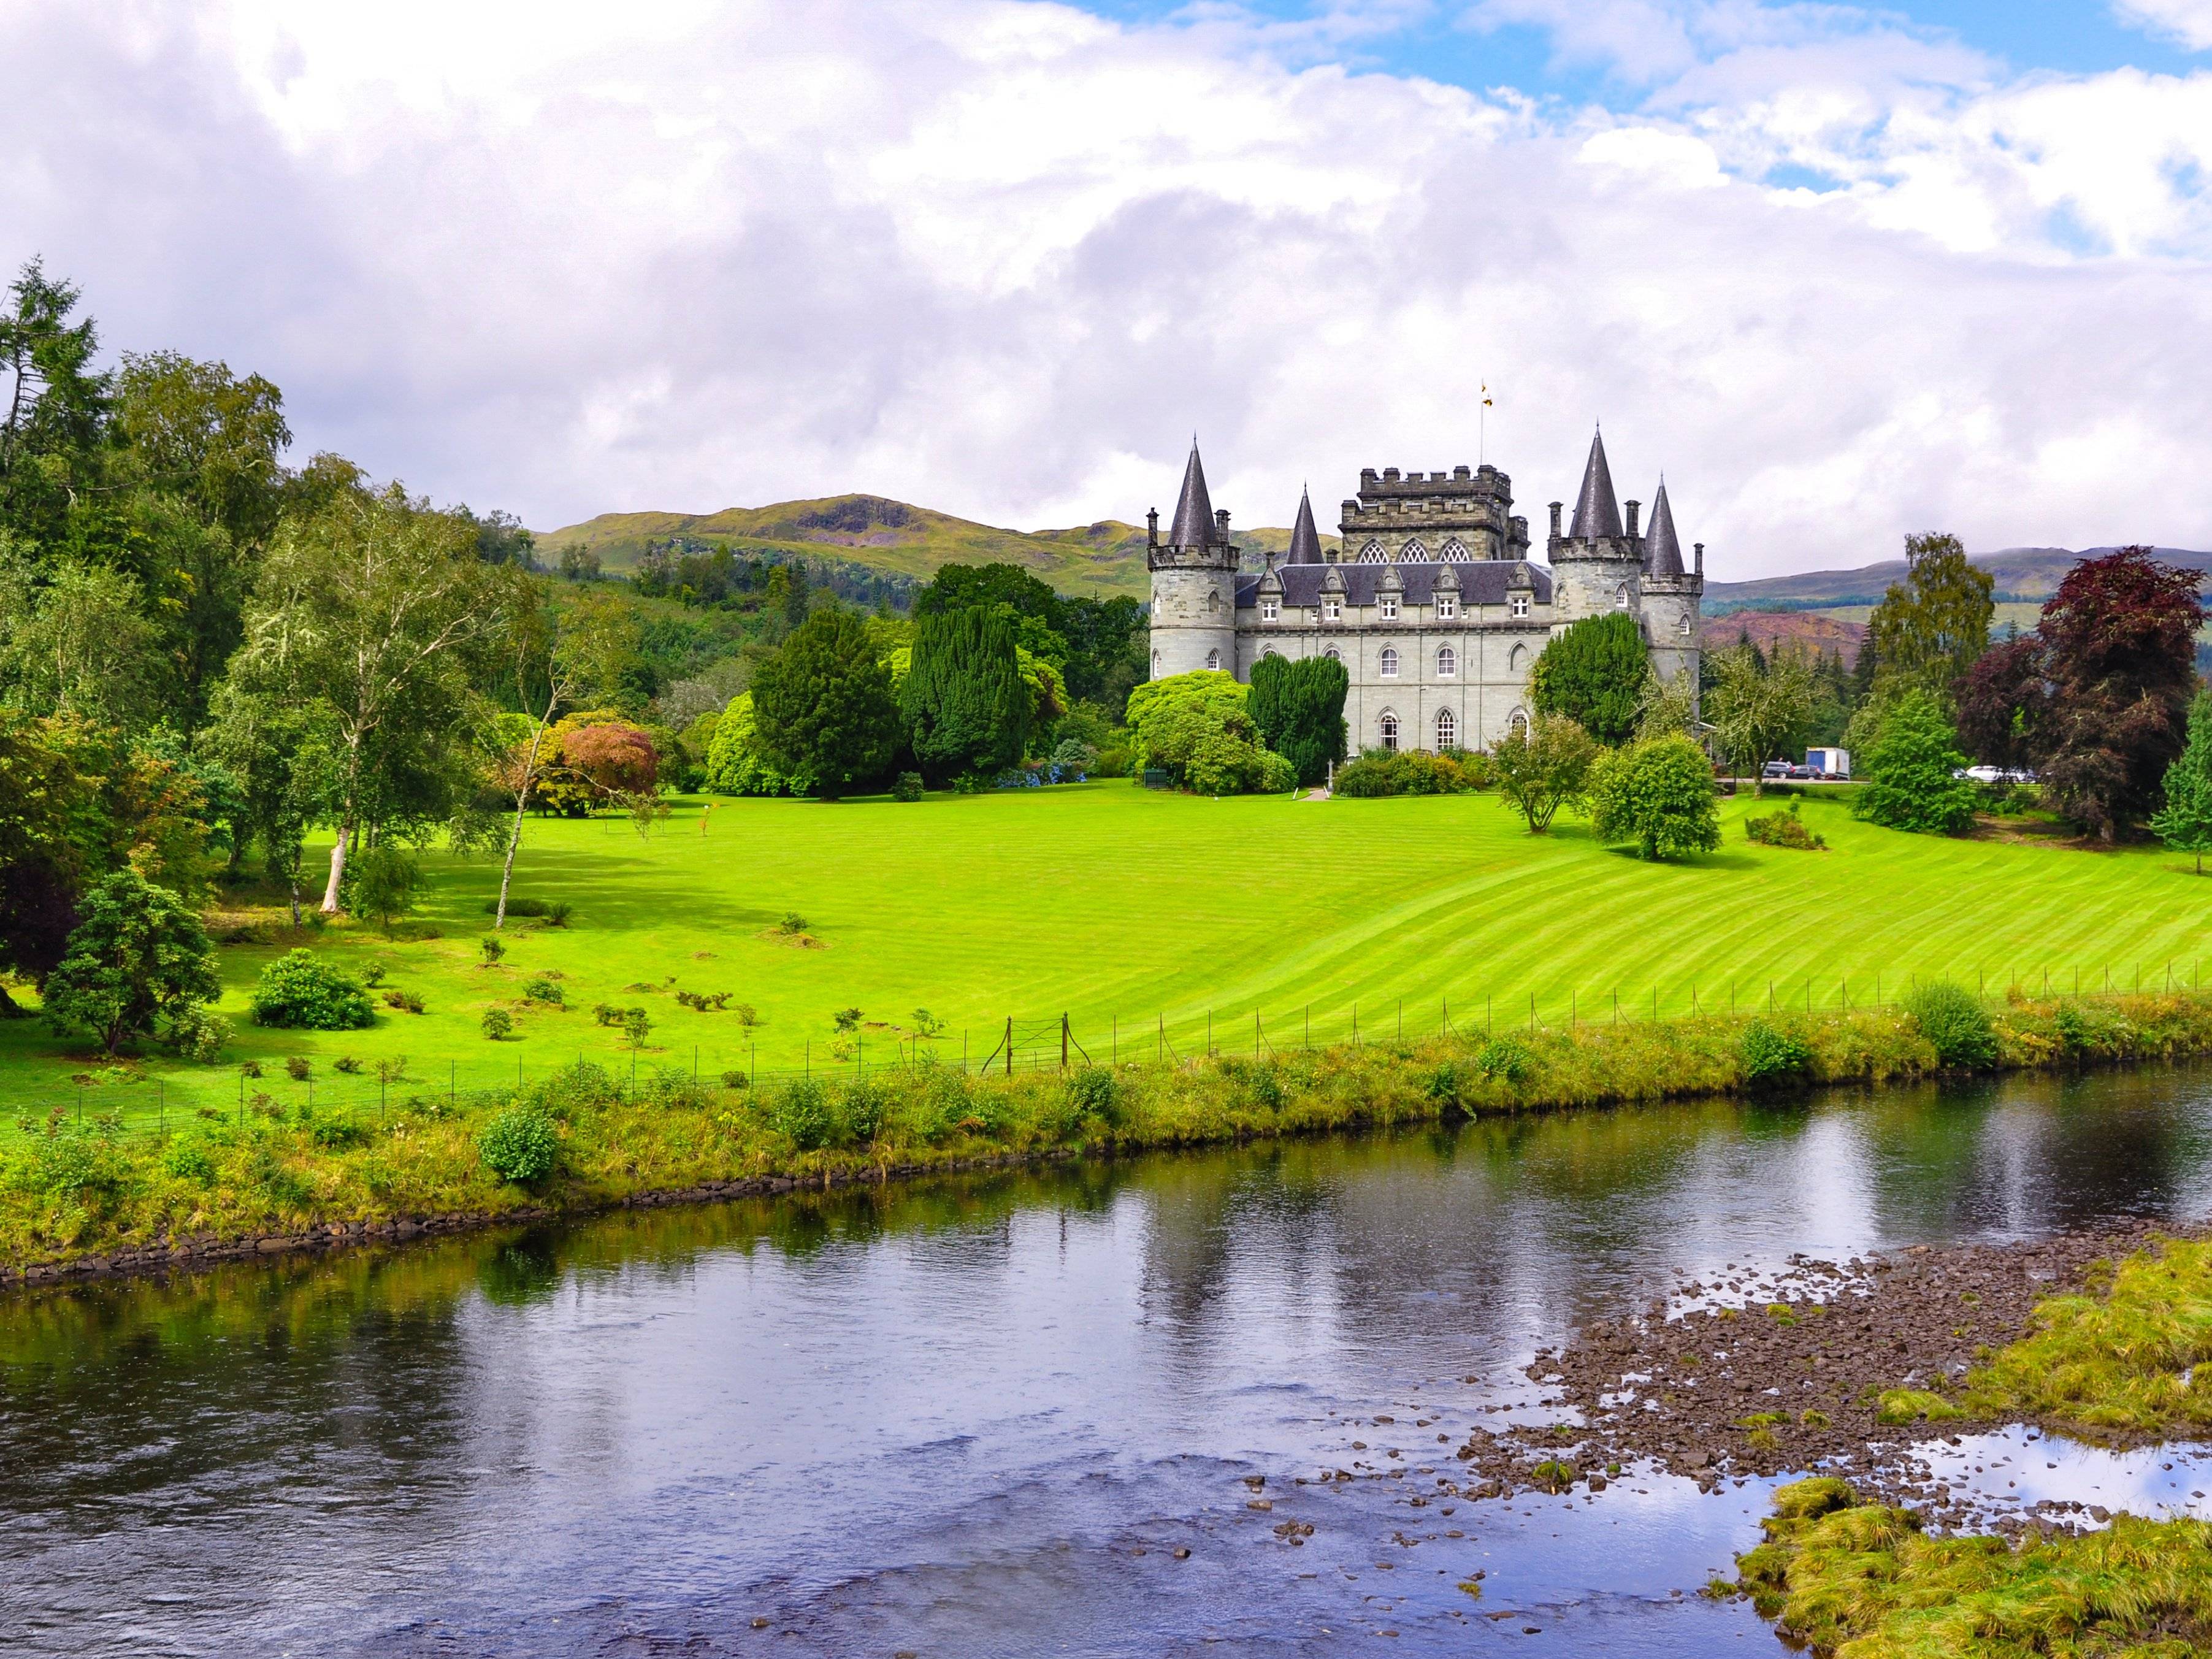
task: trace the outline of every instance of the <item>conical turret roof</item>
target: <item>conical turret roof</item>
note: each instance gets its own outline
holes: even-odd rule
[[[1648,532],[1646,568],[1651,574],[1660,577],[1680,577],[1686,574],[1665,484],[1662,480],[1655,499]]]
[[[1322,563],[1322,556],[1308,493],[1303,489],[1301,501],[1295,520],[1285,563],[1294,565]]]
[[[1600,431],[1595,434],[1570,531],[1571,538],[1581,539],[1620,537],[1624,532]]]
[[[1213,545],[1218,540],[1215,520],[1196,442],[1194,439],[1177,508],[1168,540],[1169,545],[1178,548],[1200,548]]]

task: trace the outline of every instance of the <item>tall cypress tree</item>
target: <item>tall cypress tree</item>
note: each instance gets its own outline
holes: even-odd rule
[[[1636,620],[1625,612],[1614,611],[1577,621],[1543,647],[1530,678],[1530,696],[1540,713],[1564,714],[1574,720],[1603,744],[1621,744],[1633,736],[1638,704],[1650,666],[1649,650]]]
[[[933,781],[970,772],[995,772],[1018,763],[1028,732],[1030,698],[1019,671],[1012,620],[1000,608],[977,606],[918,617],[909,672],[901,689],[901,706],[916,757]]]
[[[1292,660],[1265,655],[1254,665],[1248,709],[1267,747],[1290,762],[1303,786],[1320,783],[1330,762],[1345,759],[1346,742],[1342,710],[1348,688],[1348,673],[1340,661],[1326,656]]]

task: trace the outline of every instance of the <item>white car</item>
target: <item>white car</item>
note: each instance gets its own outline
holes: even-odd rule
[[[2022,769],[2005,769],[1978,763],[1954,775],[1987,784],[2000,783],[2024,783],[2034,781],[2034,773]]]

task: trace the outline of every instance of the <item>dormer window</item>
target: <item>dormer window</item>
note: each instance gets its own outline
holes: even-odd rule
[[[1527,617],[1530,612],[1530,597],[1524,593],[1516,593],[1510,596],[1509,610],[1513,617]]]
[[[1378,597],[1379,615],[1382,620],[1390,621],[1397,619],[1399,613],[1399,602],[1396,595],[1386,593]]]
[[[1322,609],[1324,621],[1340,621],[1342,614],[1342,605],[1340,599],[1332,596],[1324,599]]]
[[[1279,611],[1279,601],[1273,598],[1263,597],[1260,602],[1261,620],[1267,622],[1277,621]]]
[[[1456,617],[1456,599],[1450,594],[1438,594],[1436,599],[1436,615],[1438,620],[1451,620]]]

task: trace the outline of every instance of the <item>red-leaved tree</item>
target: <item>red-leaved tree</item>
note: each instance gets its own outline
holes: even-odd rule
[[[657,757],[650,737],[639,728],[622,724],[609,723],[587,726],[567,733],[560,739],[560,758],[566,765],[584,776],[603,798],[652,789],[657,777]]]
[[[2044,609],[2039,627],[2048,702],[2035,720],[2034,752],[2039,775],[2061,811],[2109,842],[2122,826],[2143,820],[2158,806],[2165,770],[2185,746],[2188,707],[2195,688],[2194,637],[2204,617],[2200,573],[2162,564],[2147,547],[2132,546],[2074,565]]]
[[[2050,701],[2045,677],[2045,643],[2038,633],[2031,632],[1988,647],[1954,686],[1957,731],[1960,745],[1978,762],[2014,770],[2032,769],[2039,763],[2039,743]]]

